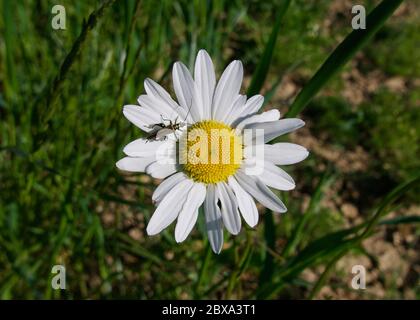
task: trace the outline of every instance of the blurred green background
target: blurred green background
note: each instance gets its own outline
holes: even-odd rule
[[[419,299],[420,248],[419,231],[420,209],[418,185],[406,184],[420,171],[420,24],[418,3],[414,0],[405,1],[372,39],[322,90],[299,115],[308,125],[285,139],[306,146],[311,156],[300,164],[286,168],[297,181],[295,191],[280,195],[290,210],[284,215],[275,215],[261,208],[260,223],[252,230],[245,226],[237,238],[225,233],[225,246],[220,256],[210,253],[202,217],[188,239],[181,245],[175,243],[172,226],[159,236],[147,237],[145,227],[154,209],[150,196],[159,182],[143,174],[121,174],[114,163],[121,158],[123,145],[143,134],[122,116],[122,105],[134,103],[143,90],[143,79],[150,77],[172,91],[171,70],[173,62],[180,60],[191,68],[198,50],[204,47],[212,56],[218,76],[231,59],[242,59],[245,71],[243,93],[248,88],[262,58],[281,4],[277,1],[202,0],[112,1],[111,6],[101,9],[102,1],[60,1],[66,10],[66,30],[53,30],[51,26],[53,0],[20,1],[2,0],[0,8],[0,298],[156,299],[223,298]],[[351,31],[351,7],[362,2],[369,12],[379,1],[293,0],[282,20],[268,73],[260,91],[266,95],[265,109],[277,108],[285,115],[296,95],[334,49]],[[67,290],[53,290],[50,286],[52,265],[66,265]],[[366,266],[367,282],[365,291],[351,288],[352,265]],[[372,226],[359,242],[351,239],[371,222]],[[380,219],[371,219],[380,211]],[[397,200],[391,207],[387,201]]]

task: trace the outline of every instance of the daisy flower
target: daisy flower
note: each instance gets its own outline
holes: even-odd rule
[[[152,198],[157,207],[147,226],[147,234],[156,235],[176,220],[175,238],[178,243],[184,241],[194,227],[199,214],[199,208],[203,206],[209,241],[214,252],[219,254],[223,245],[223,228],[233,235],[239,234],[241,227],[241,217],[252,228],[258,223],[258,211],[254,200],[275,212],[287,212],[285,205],[270,189],[291,190],[296,186],[293,178],[278,166],[297,163],[306,158],[308,153],[304,147],[290,143],[266,144],[273,139],[302,127],[305,123],[299,119],[280,119],[279,110],[272,110],[257,114],[263,103],[264,97],[259,94],[249,98],[239,93],[243,77],[242,63],[236,59],[227,66],[217,83],[213,63],[206,50],[200,50],[195,61],[194,78],[184,64],[176,61],[172,71],[174,92],[177,98],[177,103],[167,91],[151,79],[145,79],[144,86],[146,93],[138,98],[139,105],[124,105],[123,115],[136,126],[147,133],[147,138],[140,138],[128,144],[122,151],[128,156],[115,163],[119,169],[132,172],[144,172],[155,178],[164,179],[154,192]]]

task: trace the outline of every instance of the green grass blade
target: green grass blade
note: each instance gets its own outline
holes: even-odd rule
[[[266,209],[264,215],[264,236],[267,248],[274,250],[275,248],[275,228],[273,216],[273,211]],[[273,274],[274,268],[274,260],[272,254],[266,251],[265,254],[264,264],[259,276],[259,286],[263,285],[271,280]]]
[[[394,225],[403,224],[420,223],[420,217],[418,216],[401,216],[403,217],[398,217],[390,219],[385,220],[380,222],[379,225]]]
[[[147,249],[141,246],[141,244],[137,241],[133,239],[129,236],[125,234],[118,232],[118,233],[114,235],[120,240],[119,245],[122,249],[130,253],[135,255],[149,260],[149,261],[154,263],[160,266],[163,262],[161,258]]]
[[[207,277],[207,272],[209,265],[210,260],[212,255],[212,251],[211,247],[209,243],[207,243],[206,251],[205,251],[204,255],[204,259],[201,265],[200,271],[199,272],[197,281],[194,289],[194,293],[197,298],[199,296],[199,292],[202,285],[205,281]]]
[[[324,87],[328,80],[340,70],[372,37],[399,6],[403,0],[384,0],[366,17],[366,29],[354,30],[345,38],[331,54],[316,73],[303,88],[298,95],[291,106],[289,112],[285,115],[288,117],[294,117],[300,113],[308,104],[313,97]]]
[[[15,71],[14,54],[14,45],[15,41],[12,39],[16,37],[16,29],[14,21],[13,12],[13,3],[9,0],[5,0],[3,3],[3,7],[4,31],[4,39],[6,51],[6,73],[7,77],[5,83],[5,91],[7,96],[10,97],[17,93],[17,83]]]
[[[298,245],[307,222],[312,216],[322,199],[324,190],[325,190],[326,186],[331,184],[333,180],[328,171],[324,173],[319,182],[310,201],[307,211],[303,214],[298,223],[287,243],[283,251],[283,256],[288,256]]]
[[[315,297],[319,292],[322,288],[326,282],[335,265],[346,253],[346,251],[341,251],[335,256],[334,256],[328,264],[311,291],[309,295],[309,299],[314,299]]]
[[[357,239],[359,243],[370,234],[375,225],[380,224],[387,224],[387,222],[378,223],[379,219],[390,210],[387,210],[391,204],[404,194],[410,189],[416,186],[420,183],[420,176],[418,176],[407,183],[403,183],[396,188],[387,195],[378,207],[377,211],[370,221],[368,221],[367,226],[364,231]],[[333,257],[320,277],[313,288],[309,296],[309,299],[313,299],[318,293],[326,282],[333,268],[338,261],[347,253],[350,248],[345,246],[344,250],[340,251],[337,255]],[[413,219],[401,219],[402,218],[414,218],[412,217],[399,217],[400,219],[392,219],[391,223],[397,223],[412,222],[417,220]]]
[[[71,49],[65,58],[56,76],[49,87],[45,90],[45,101],[45,108],[40,112],[33,113],[38,116],[42,115],[41,119],[36,119],[37,124],[41,123],[47,127],[47,128],[41,127],[41,129],[48,130],[48,126],[47,123],[55,112],[56,102],[59,96],[66,78],[70,70],[74,64],[83,47],[85,47],[87,37],[92,31],[98,23],[102,16],[103,18],[104,12],[117,0],[106,0],[99,8],[91,13],[84,24],[80,34],[73,44]],[[38,107],[42,104],[39,100],[35,103]],[[41,142],[37,141],[38,145]]]
[[[305,268],[316,265],[323,261],[330,259],[332,265],[349,250],[360,245],[361,241],[371,235],[380,218],[390,211],[391,205],[408,191],[420,185],[420,173],[414,178],[407,182],[402,183],[389,193],[378,206],[378,208],[372,218],[368,221],[351,228],[334,232],[326,235],[312,242],[296,256],[283,266],[279,270],[276,275],[276,281],[271,284],[263,286],[259,289],[258,297],[263,298],[269,298],[281,290],[284,284],[298,276]],[[358,232],[363,228],[362,233]]]
[[[267,76],[273,53],[275,48],[277,37],[279,32],[282,19],[290,4],[291,0],[282,0],[278,8],[276,20],[260,61],[257,66],[256,70],[252,78],[250,86],[247,93],[249,97],[250,96],[257,94],[261,89]]]
[[[378,208],[373,216],[369,221],[367,226],[361,234],[360,233],[359,239],[360,241],[367,237],[378,223],[381,218],[390,211],[390,207],[396,200],[402,196],[409,190],[420,185],[420,172],[413,179],[407,182],[403,183],[398,186],[387,195],[379,205]]]
[[[285,76],[295,70],[302,62],[302,60],[299,61],[294,63],[283,72],[282,72],[276,80],[271,86],[264,94],[264,102],[263,106],[267,105],[275,95],[278,87],[281,85]]]
[[[235,266],[230,275],[227,289],[226,298],[227,299],[231,299],[232,294],[235,287],[240,278],[240,277],[248,265],[253,252],[252,245],[251,236],[249,231],[247,231],[247,240],[245,249],[243,254]]]

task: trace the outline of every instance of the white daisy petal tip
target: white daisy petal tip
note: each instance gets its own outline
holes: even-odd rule
[[[155,159],[151,157],[141,158],[125,157],[116,162],[116,167],[121,170],[123,171],[132,172],[143,172],[145,171],[147,166],[148,166],[155,161]]]
[[[277,109],[272,109],[273,115],[273,119],[278,120],[280,119],[281,115],[280,111]]]
[[[255,222],[247,225],[251,228],[254,229],[255,229],[256,225],[257,227],[258,221]]]
[[[148,236],[153,236],[158,234],[159,232],[160,231],[153,230],[148,226],[147,225],[146,232]]]
[[[252,228],[253,228],[257,225],[259,217],[257,208],[254,201],[250,195],[244,190],[232,175],[228,180],[228,184],[232,189],[237,199],[239,210],[246,223]]]
[[[223,72],[219,80],[215,89],[213,98],[212,107],[212,118],[215,120],[219,120],[223,121],[226,115],[230,110],[229,108],[233,103],[240,91],[241,86],[243,78],[243,68],[242,63],[238,60],[234,60],[229,64]],[[223,108],[220,106],[226,106]]]
[[[206,194],[206,188],[203,184],[199,183],[195,183],[191,189],[179,215],[177,223],[175,229],[175,239],[177,243],[183,242],[188,236],[192,230],[196,223],[198,216],[198,209],[204,201]]]
[[[273,210],[273,212],[283,214],[287,212],[289,210],[286,208],[279,210]]]
[[[239,214],[238,199],[235,195],[232,189],[229,185],[224,182],[218,183],[216,188],[217,190],[217,195],[220,201],[221,205],[221,215],[224,225],[230,234],[234,235],[240,234],[241,226],[241,220]]]
[[[121,159],[115,163],[116,167],[120,170],[125,170],[123,169],[122,160],[124,159]]]
[[[148,78],[145,78],[144,82],[144,86],[145,88],[147,87],[151,87],[155,81],[150,78],[146,77]]]
[[[208,53],[205,49],[201,49],[199,50],[197,55],[204,54],[210,57]]]
[[[291,118],[296,120],[296,129],[298,129],[304,126],[305,126],[306,122],[301,119],[297,118]]]
[[[212,61],[210,55],[208,53],[205,49],[200,49],[197,54],[196,59],[196,61],[205,60],[203,61],[208,61],[212,63]]]
[[[124,105],[123,108],[123,115],[130,121],[131,121],[130,119],[132,115],[132,113],[137,111],[137,110],[135,105]]]
[[[193,182],[187,179],[179,183],[175,186],[172,189],[162,200],[158,205],[156,209],[148,223],[146,230],[147,234],[152,235],[156,234],[160,232],[170,225],[182,212],[183,206],[187,201],[189,193],[193,185]]]

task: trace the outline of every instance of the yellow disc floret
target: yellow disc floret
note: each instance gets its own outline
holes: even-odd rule
[[[236,135],[234,129],[223,123],[212,120],[207,120],[198,122],[191,126],[180,140],[180,161],[183,167],[183,171],[194,181],[208,184],[226,181],[228,177],[234,174],[240,166],[243,156],[243,149],[241,137]]]

